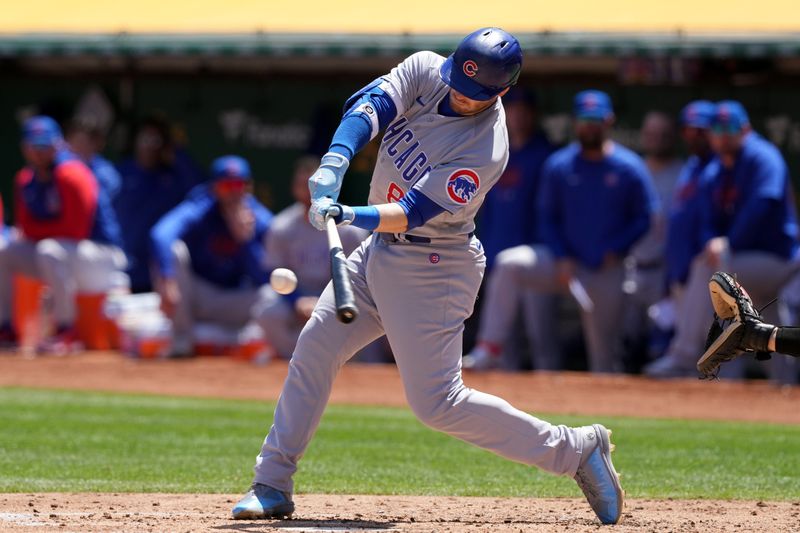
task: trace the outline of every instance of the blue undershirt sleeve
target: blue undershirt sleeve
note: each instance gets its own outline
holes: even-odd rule
[[[435,217],[446,210],[421,192],[412,188],[398,203],[403,209],[406,214],[408,221],[407,231],[420,226]]]
[[[382,80],[378,79],[357,93],[347,101],[348,108],[338,128],[333,137],[329,150],[340,154],[350,159],[381,131],[386,128],[397,115],[397,108],[391,97],[378,86]]]

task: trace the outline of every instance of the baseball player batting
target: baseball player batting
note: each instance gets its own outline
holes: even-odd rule
[[[411,408],[424,424],[514,461],[538,467],[552,474],[574,476],[602,523],[618,523],[625,495],[611,461],[610,432],[600,424],[575,428],[553,425],[516,409],[502,399],[467,388],[461,379],[463,321],[471,314],[486,262],[481,245],[473,234],[475,216],[488,190],[496,183],[508,160],[508,142],[501,96],[518,80],[523,56],[517,39],[499,28],[483,28],[467,36],[447,59],[429,51],[413,54],[388,73],[367,85],[345,102],[345,114],[318,171],[308,179],[313,202],[308,215],[315,228],[324,229],[326,216],[333,216],[337,223],[375,231],[348,259],[360,318],[348,326],[337,321],[331,284],[327,286],[297,342],[271,427],[256,462],[254,485],[232,511],[235,519],[291,516],[294,510],[292,478],[320,420],[338,370],[357,350],[385,333],[391,345]],[[370,187],[369,205],[352,207],[336,203],[349,159],[380,131],[384,132]]]

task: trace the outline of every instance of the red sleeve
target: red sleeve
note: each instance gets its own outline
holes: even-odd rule
[[[31,215],[27,208],[22,196],[22,191],[26,184],[29,183],[34,174],[27,168],[23,168],[17,174],[15,178],[14,199],[15,224],[18,229],[26,238],[35,239],[32,233],[33,229],[31,226]]]
[[[93,174],[84,164],[78,161],[68,161],[57,166],[54,172],[54,178],[61,201],[62,208],[59,216],[51,220],[41,220],[33,218],[21,199],[21,187],[33,177],[29,170],[27,178],[20,176],[25,170],[18,175],[17,190],[17,202],[19,222],[25,236],[33,240],[40,240],[46,238],[66,238],[78,240],[85,239],[90,237],[97,207],[98,186]]]
[[[98,185],[93,173],[80,161],[70,161],[57,166],[55,173],[56,183],[63,202],[63,208],[59,230],[64,237],[70,237],[76,239],[85,239],[90,237],[95,219],[98,197]]]

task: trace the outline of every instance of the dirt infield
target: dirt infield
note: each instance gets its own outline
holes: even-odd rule
[[[371,532],[563,532],[597,532],[601,527],[584,501],[572,499],[466,498],[443,497],[299,495],[295,498],[298,510],[293,519],[284,521],[233,521],[227,517],[238,495],[80,494],[51,494],[0,494],[0,531],[116,532],[121,531],[175,531],[318,532],[344,531]],[[800,527],[800,503],[630,500],[622,523],[612,529],[621,532],[779,532],[797,531]]]
[[[314,495],[296,495],[297,512],[293,521],[237,522],[228,519],[231,506],[240,495],[70,494],[0,494],[0,531],[338,531],[411,531],[448,532],[597,531],[599,525],[584,501],[569,499],[524,499]],[[467,385],[502,396],[518,407],[533,412],[731,420],[800,423],[800,388],[776,388],[766,383],[708,383],[691,380],[661,382],[626,376],[592,376],[572,373],[508,374],[466,375]],[[154,393],[168,395],[273,400],[278,396],[288,366],[280,361],[260,368],[224,358],[204,358],[182,361],[148,361],[127,359],[115,354],[94,353],[62,358],[25,359],[15,355],[0,355],[0,386],[9,386]],[[735,502],[629,499],[623,524],[616,531],[800,531],[800,502]],[[333,391],[332,402],[345,404],[406,405],[397,370],[391,366],[348,365],[344,368]]]

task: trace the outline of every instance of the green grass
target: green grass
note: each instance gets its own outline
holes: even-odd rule
[[[136,492],[243,492],[251,480],[253,462],[270,423],[274,405],[256,402],[0,388],[0,492],[73,491]],[[499,458],[421,426],[408,409],[334,406],[329,408],[296,477],[297,492],[332,493],[522,496],[579,496],[576,484]],[[625,475],[623,484],[631,497],[800,499],[800,426],[602,417],[596,421],[585,417],[541,416],[555,422],[575,425],[598,421],[612,427],[617,448],[615,464]]]

